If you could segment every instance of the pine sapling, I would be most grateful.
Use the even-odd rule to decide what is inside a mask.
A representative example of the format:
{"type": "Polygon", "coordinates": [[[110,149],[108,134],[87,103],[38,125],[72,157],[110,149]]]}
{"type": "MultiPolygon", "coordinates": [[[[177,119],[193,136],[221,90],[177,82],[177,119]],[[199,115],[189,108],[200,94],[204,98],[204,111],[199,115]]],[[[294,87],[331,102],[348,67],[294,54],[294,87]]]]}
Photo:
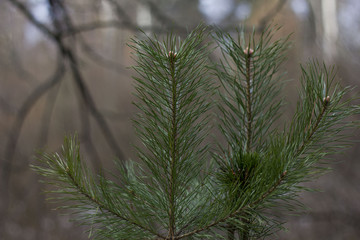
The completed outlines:
{"type": "Polygon", "coordinates": [[[349,119],[359,112],[360,108],[344,97],[353,89],[341,87],[336,81],[334,69],[312,61],[301,67],[302,72],[300,94],[296,109],[291,121],[280,128],[283,102],[281,91],[286,80],[280,69],[289,45],[288,38],[273,40],[274,27],[268,27],[259,37],[253,32],[245,39],[242,30],[235,36],[218,30],[212,32],[200,25],[183,40],[171,34],[161,39],[154,37],[135,38],[130,45],[136,64],[133,68],[137,75],[134,79],[137,99],[135,106],[141,111],[134,119],[134,126],[142,144],[136,147],[138,160],[117,164],[116,181],[111,181],[102,176],[94,176],[81,159],[78,139],[74,137],[66,137],[61,153],[42,153],[38,158],[41,163],[32,167],[45,177],[45,181],[55,185],[52,194],[68,208],[73,210],[75,219],[89,226],[89,236],[98,239],[214,239],[243,240],[263,238],[274,233],[282,227],[281,220],[272,214],[271,209],[295,211],[298,206],[297,195],[304,189],[301,184],[317,177],[328,169],[318,164],[326,162],[333,154],[341,152],[351,142],[345,132],[355,126],[349,119]],[[210,63],[208,56],[213,45],[208,39],[212,36],[223,56],[217,65],[210,63]],[[216,141],[211,141],[213,118],[218,122],[213,127],[218,128],[221,136],[216,137],[216,141]]]}

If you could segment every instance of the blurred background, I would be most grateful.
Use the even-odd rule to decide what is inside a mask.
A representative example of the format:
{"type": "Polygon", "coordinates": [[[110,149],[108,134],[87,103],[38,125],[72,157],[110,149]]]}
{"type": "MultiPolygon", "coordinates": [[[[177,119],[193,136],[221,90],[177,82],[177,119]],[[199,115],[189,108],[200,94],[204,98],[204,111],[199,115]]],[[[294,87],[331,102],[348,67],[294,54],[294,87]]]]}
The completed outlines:
{"type": "MultiPolygon", "coordinates": [[[[88,239],[83,227],[71,222],[65,211],[53,211],[57,205],[45,202],[46,196],[42,191],[48,187],[38,181],[42,179],[29,169],[29,165],[35,161],[34,155],[38,149],[59,150],[65,134],[77,132],[81,141],[84,158],[95,170],[102,168],[112,169],[115,156],[121,159],[134,159],[136,155],[132,147],[137,141],[132,128],[131,118],[137,111],[131,103],[134,99],[131,76],[135,73],[129,68],[133,63],[130,50],[127,44],[132,37],[140,34],[137,28],[141,28],[148,34],[162,34],[171,31],[183,36],[201,22],[216,25],[231,32],[241,25],[261,31],[267,24],[276,23],[284,27],[276,35],[281,37],[293,32],[291,39],[294,43],[283,69],[291,81],[284,92],[289,102],[285,115],[289,115],[295,105],[300,69],[299,64],[314,57],[329,64],[335,64],[338,69],[338,76],[343,85],[360,86],[360,0],[127,0],[0,0],[0,188],[0,240],[51,240],[88,239]]],[[[360,239],[360,160],[360,144],[358,143],[341,156],[337,156],[333,172],[308,185],[323,191],[303,194],[301,198],[309,207],[309,212],[300,216],[282,216],[288,229],[268,239],[360,239]]],[[[354,140],[360,140],[360,132],[354,132],[354,140]]]]}

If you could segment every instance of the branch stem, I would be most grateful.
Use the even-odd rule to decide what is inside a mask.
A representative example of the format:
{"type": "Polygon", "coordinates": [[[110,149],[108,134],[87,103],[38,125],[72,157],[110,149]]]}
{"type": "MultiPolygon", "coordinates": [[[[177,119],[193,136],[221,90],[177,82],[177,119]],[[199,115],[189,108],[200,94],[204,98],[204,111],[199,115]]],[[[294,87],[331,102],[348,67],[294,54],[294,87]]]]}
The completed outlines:
{"type": "Polygon", "coordinates": [[[252,139],[252,108],[251,83],[251,58],[250,49],[247,49],[246,60],[246,96],[247,110],[246,115],[247,113],[247,126],[246,124],[247,133],[246,152],[249,153],[251,149],[252,139]]]}
{"type": "MultiPolygon", "coordinates": [[[[252,142],[252,120],[253,116],[252,111],[252,89],[251,68],[251,58],[253,51],[252,53],[253,50],[248,47],[245,51],[246,59],[246,87],[247,109],[247,135],[246,152],[250,154],[252,142]]],[[[244,223],[245,228],[240,231],[240,236],[242,240],[248,240],[249,238],[249,228],[246,227],[246,225],[249,222],[245,219],[240,220],[244,223]]],[[[231,238],[228,239],[231,240],[231,238]]]]}
{"type": "Polygon", "coordinates": [[[169,239],[174,239],[176,234],[175,217],[175,200],[176,172],[177,150],[177,130],[178,132],[177,125],[177,82],[175,76],[175,60],[176,54],[170,51],[169,54],[170,67],[171,79],[172,90],[171,109],[172,118],[171,123],[172,127],[171,134],[171,139],[170,143],[172,144],[170,148],[171,152],[170,161],[170,181],[169,202],[169,239]]]}
{"type": "MultiPolygon", "coordinates": [[[[323,102],[323,106],[321,111],[319,115],[316,120],[315,124],[314,124],[312,129],[311,129],[310,133],[296,153],[296,155],[297,155],[301,154],[303,150],[304,150],[306,146],[310,141],[317,130],[321,121],[322,120],[327,109],[329,105],[329,101],[326,100],[326,98],[323,102]]],[[[308,124],[311,124],[311,120],[310,118],[310,123],[308,124]]]]}

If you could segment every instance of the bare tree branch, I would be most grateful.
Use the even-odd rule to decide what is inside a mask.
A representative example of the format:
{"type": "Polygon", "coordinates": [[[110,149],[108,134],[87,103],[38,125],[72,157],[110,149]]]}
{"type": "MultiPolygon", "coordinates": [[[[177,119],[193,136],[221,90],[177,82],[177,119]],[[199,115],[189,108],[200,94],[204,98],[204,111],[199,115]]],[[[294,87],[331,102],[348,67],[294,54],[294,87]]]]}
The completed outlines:
{"type": "Polygon", "coordinates": [[[128,72],[129,71],[125,71],[125,66],[122,65],[116,62],[105,58],[94,50],[84,39],[80,37],[80,43],[83,50],[91,60],[95,62],[99,65],[105,68],[109,69],[118,73],[124,75],[124,74],[130,76],[128,72]]]}
{"type": "MultiPolygon", "coordinates": [[[[29,9],[27,9],[25,5],[17,0],[7,0],[11,3],[21,11],[28,19],[32,23],[40,30],[51,39],[53,40],[60,50],[63,57],[69,61],[72,75],[84,101],[88,108],[89,108],[90,112],[97,122],[105,137],[108,143],[115,153],[120,159],[124,159],[125,157],[122,151],[117,144],[115,138],[110,129],[106,121],[102,115],[98,110],[94,101],[85,83],[81,72],[80,72],[77,58],[74,52],[68,47],[66,45],[61,37],[61,33],[56,34],[48,29],[45,25],[37,21],[35,17],[30,13],[29,9]]],[[[65,24],[67,24],[66,29],[74,29],[72,25],[70,17],[66,14],[66,9],[62,9],[66,19],[65,24]]],[[[59,5],[60,7],[63,5],[59,5]]]]}
{"type": "Polygon", "coordinates": [[[127,14],[125,10],[123,10],[119,3],[115,0],[107,0],[108,3],[112,6],[119,21],[133,29],[138,29],[138,26],[132,22],[130,16],[128,15],[127,14]]]}
{"type": "Polygon", "coordinates": [[[59,8],[63,11],[60,15],[64,17],[64,22],[59,22],[63,19],[53,17],[53,21],[59,21],[56,25],[64,24],[58,32],[54,32],[47,26],[36,19],[25,4],[17,0],[7,0],[16,8],[36,27],[47,37],[52,40],[60,51],[62,58],[59,58],[56,70],[50,78],[34,90],[26,99],[20,108],[16,116],[15,122],[13,124],[5,148],[4,158],[1,162],[1,185],[3,201],[3,205],[1,209],[4,211],[0,220],[1,221],[5,220],[9,201],[9,193],[8,191],[9,183],[12,173],[14,156],[17,142],[21,132],[22,127],[26,117],[34,105],[41,97],[61,80],[65,73],[64,59],[69,62],[72,76],[80,92],[82,99],[99,126],[107,142],[119,159],[124,160],[125,157],[122,151],[117,144],[116,140],[107,123],[103,115],[99,112],[91,95],[86,85],[82,74],[79,69],[78,61],[76,55],[72,49],[66,46],[62,37],[62,31],[68,31],[72,32],[73,27],[69,16],[64,6],[56,0],[49,0],[50,3],[59,8]]]}
{"type": "MultiPolygon", "coordinates": [[[[57,46],[62,51],[63,57],[69,61],[70,65],[71,72],[74,80],[79,90],[83,100],[85,104],[88,108],[90,112],[95,119],[99,126],[106,140],[109,145],[114,151],[116,156],[123,161],[125,160],[125,156],[123,152],[118,145],[114,136],[110,129],[110,128],[102,114],[98,110],[91,94],[85,83],[84,77],[79,69],[80,69],[75,51],[74,51],[69,47],[65,44],[63,39],[59,37],[60,38],[55,38],[57,46]]],[[[58,7],[62,9],[58,9],[62,12],[61,16],[64,16],[64,22],[66,25],[65,29],[74,29],[71,19],[66,9],[63,5],[59,4],[58,7]]],[[[48,0],[54,2],[58,2],[58,0],[48,0]]]]}
{"type": "Polygon", "coordinates": [[[50,78],[39,86],[27,97],[17,113],[15,121],[12,126],[10,132],[5,148],[4,158],[1,164],[1,185],[3,200],[3,210],[6,211],[8,204],[8,189],[10,178],[12,173],[12,169],[14,161],[14,156],[18,139],[25,119],[32,108],[39,99],[50,89],[60,82],[63,77],[65,72],[65,68],[62,60],[59,57],[56,69],[50,78]]]}
{"type": "Polygon", "coordinates": [[[31,13],[26,5],[17,0],[6,0],[8,1],[22,13],[29,21],[43,33],[49,38],[54,40],[54,39],[58,37],[58,35],[43,24],[34,17],[31,13]]]}

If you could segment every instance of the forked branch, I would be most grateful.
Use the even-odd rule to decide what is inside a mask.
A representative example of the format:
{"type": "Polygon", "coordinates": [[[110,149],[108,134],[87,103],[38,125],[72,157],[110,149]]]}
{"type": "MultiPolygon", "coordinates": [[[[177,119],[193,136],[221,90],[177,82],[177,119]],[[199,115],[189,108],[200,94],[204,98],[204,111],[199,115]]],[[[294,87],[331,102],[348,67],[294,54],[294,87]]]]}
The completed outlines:
{"type": "Polygon", "coordinates": [[[175,239],[181,239],[199,233],[217,225],[220,223],[224,222],[231,218],[236,216],[243,212],[247,209],[251,208],[259,204],[264,200],[272,193],[276,190],[278,186],[282,183],[285,178],[287,174],[287,171],[284,171],[280,176],[280,177],[277,182],[273,185],[255,201],[248,204],[240,208],[234,212],[203,227],[192,231],[181,235],[176,237],[175,239]]]}

